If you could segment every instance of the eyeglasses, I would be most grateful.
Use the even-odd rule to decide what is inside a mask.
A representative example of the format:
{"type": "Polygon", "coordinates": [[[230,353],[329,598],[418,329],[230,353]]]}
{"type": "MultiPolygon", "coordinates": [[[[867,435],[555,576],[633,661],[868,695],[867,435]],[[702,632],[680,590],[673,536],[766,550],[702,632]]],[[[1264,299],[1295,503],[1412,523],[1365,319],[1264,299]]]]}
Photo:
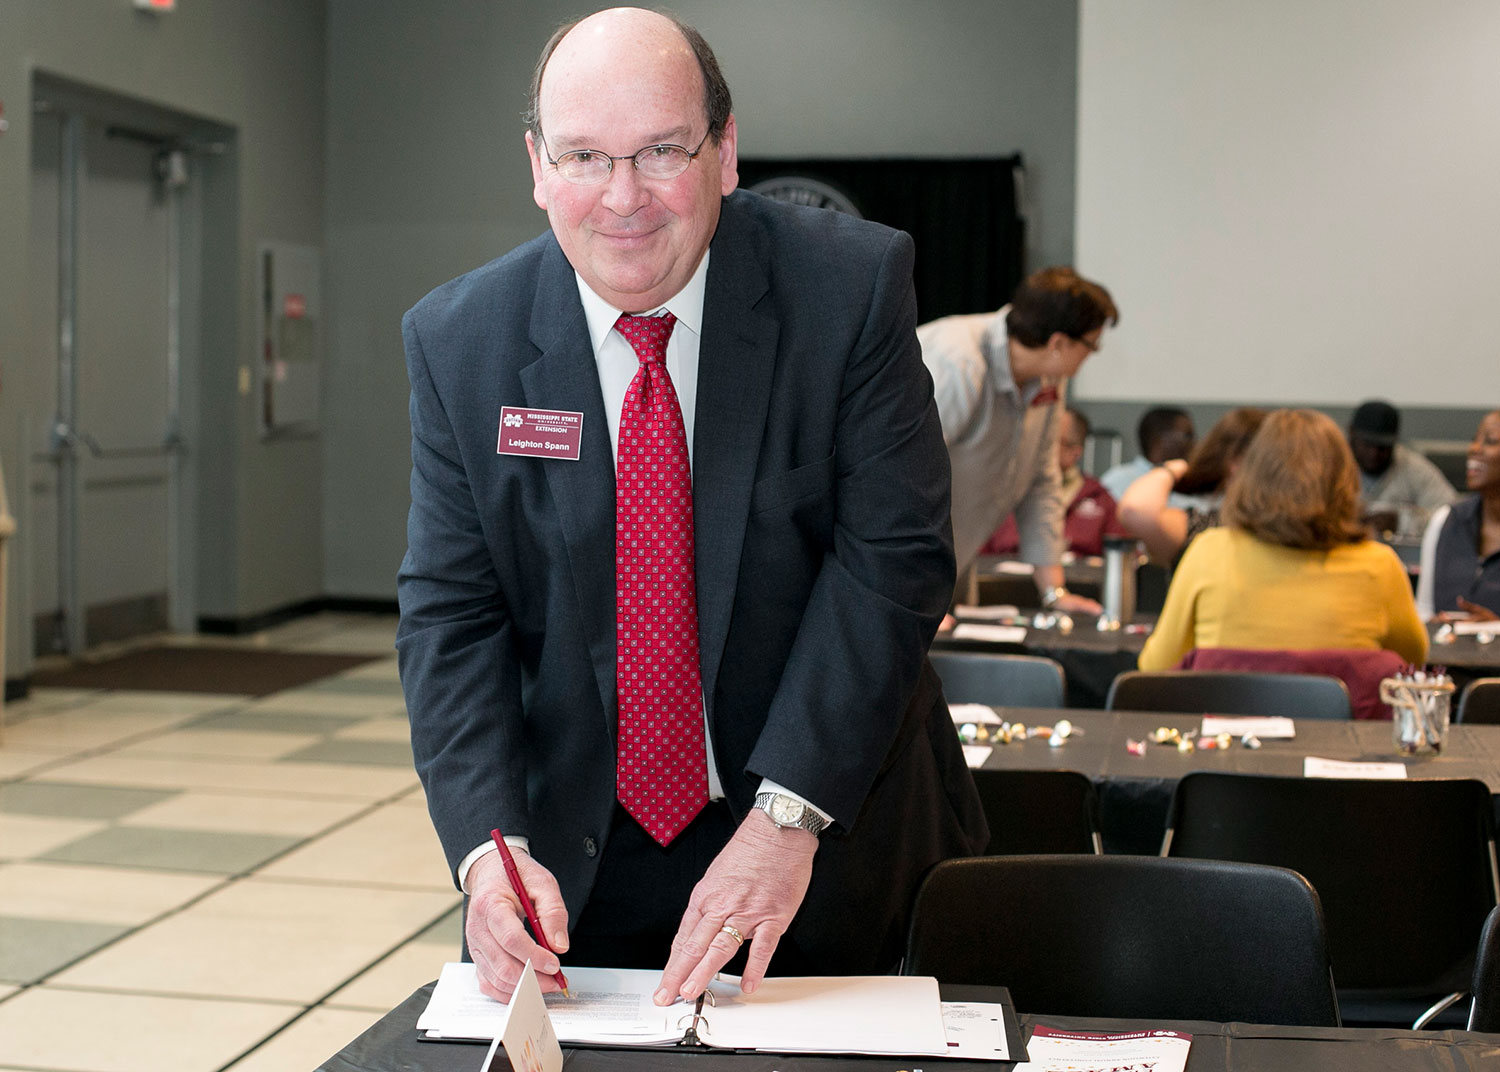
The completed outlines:
{"type": "MultiPolygon", "coordinates": [[[[658,144],[647,146],[628,156],[611,156],[599,150],[581,149],[567,152],[554,159],[547,153],[548,161],[563,179],[576,185],[596,185],[610,178],[615,160],[631,160],[638,174],[646,179],[663,180],[674,178],[683,173],[699,154],[709,135],[708,133],[693,150],[674,144],[658,144]]],[[[545,137],[541,136],[545,153],[545,137]]]]}
{"type": "Polygon", "coordinates": [[[1102,347],[1102,336],[1096,341],[1091,341],[1087,338],[1082,336],[1073,336],[1073,340],[1084,346],[1090,354],[1099,352],[1102,347]]]}

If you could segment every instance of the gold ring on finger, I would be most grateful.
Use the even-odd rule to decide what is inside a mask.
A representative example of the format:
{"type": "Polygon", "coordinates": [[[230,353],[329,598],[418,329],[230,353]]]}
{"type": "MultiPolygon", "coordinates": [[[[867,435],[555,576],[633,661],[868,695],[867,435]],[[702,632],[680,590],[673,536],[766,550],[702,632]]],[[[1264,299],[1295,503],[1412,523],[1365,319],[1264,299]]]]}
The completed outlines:
{"type": "Polygon", "coordinates": [[[745,937],[737,928],[727,923],[720,928],[721,932],[727,934],[735,941],[737,945],[741,945],[745,942],[745,937]]]}

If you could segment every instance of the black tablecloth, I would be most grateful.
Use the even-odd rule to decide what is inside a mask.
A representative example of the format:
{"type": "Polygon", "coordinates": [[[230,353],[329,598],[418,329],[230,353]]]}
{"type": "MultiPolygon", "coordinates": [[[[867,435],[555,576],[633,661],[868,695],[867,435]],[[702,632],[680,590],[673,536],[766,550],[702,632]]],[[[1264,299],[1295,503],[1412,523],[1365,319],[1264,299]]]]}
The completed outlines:
{"type": "Polygon", "coordinates": [[[1410,778],[1466,777],[1482,780],[1500,795],[1500,726],[1451,726],[1444,752],[1434,757],[1398,757],[1393,749],[1391,722],[1339,720],[1297,720],[1294,740],[1265,740],[1255,751],[1236,742],[1227,750],[1195,750],[1185,754],[1170,746],[1150,744],[1142,756],[1131,755],[1126,740],[1143,740],[1158,726],[1174,727],[1185,732],[1199,727],[1201,716],[1155,712],[1115,712],[1017,708],[997,708],[1006,721],[1048,726],[1065,716],[1080,730],[1058,749],[1041,739],[996,746],[983,767],[1032,769],[1069,768],[1090,775],[1100,792],[1102,836],[1106,852],[1156,855],[1160,847],[1173,788],[1184,772],[1200,769],[1301,776],[1306,756],[1348,761],[1403,762],[1410,778]]]}
{"type": "MultiPolygon", "coordinates": [[[[1500,1067],[1500,1035],[1459,1032],[1413,1032],[1404,1030],[1305,1028],[1186,1021],[1151,1024],[1129,1021],[1022,1015],[1021,1024],[1026,1036],[1037,1023],[1064,1029],[1115,1032],[1157,1027],[1185,1031],[1193,1035],[1187,1066],[1189,1072],[1351,1072],[1473,1072],[1500,1067]]],[[[846,1069],[894,1072],[926,1067],[951,1072],[978,1069],[996,1072],[1012,1067],[1008,1064],[877,1058],[789,1057],[772,1055],[578,1049],[565,1052],[565,1067],[573,1072],[642,1072],[649,1069],[676,1068],[698,1072],[841,1072],[846,1069]]],[[[475,1072],[486,1049],[474,1044],[419,1042],[414,1025],[430,994],[430,985],[419,990],[356,1040],[318,1067],[320,1072],[475,1072]]],[[[945,997],[979,999],[976,988],[944,988],[945,997]]]]}

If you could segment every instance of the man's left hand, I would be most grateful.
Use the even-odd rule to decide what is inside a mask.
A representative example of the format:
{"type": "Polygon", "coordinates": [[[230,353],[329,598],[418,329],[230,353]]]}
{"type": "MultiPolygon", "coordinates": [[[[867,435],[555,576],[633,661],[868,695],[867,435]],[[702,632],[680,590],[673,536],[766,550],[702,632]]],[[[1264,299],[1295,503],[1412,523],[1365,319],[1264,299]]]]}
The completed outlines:
{"type": "Polygon", "coordinates": [[[1100,616],[1103,612],[1103,607],[1099,602],[1084,596],[1072,592],[1068,592],[1058,598],[1051,609],[1055,611],[1064,612],[1071,615],[1090,616],[1100,616]]]}
{"type": "Polygon", "coordinates": [[[763,978],[772,955],[807,892],[818,836],[797,828],[779,828],[764,811],[752,810],[693,890],[654,1001],[659,1005],[668,1005],[679,996],[692,1001],[738,950],[741,943],[724,928],[731,927],[751,943],[741,982],[743,993],[753,993],[763,978]]]}

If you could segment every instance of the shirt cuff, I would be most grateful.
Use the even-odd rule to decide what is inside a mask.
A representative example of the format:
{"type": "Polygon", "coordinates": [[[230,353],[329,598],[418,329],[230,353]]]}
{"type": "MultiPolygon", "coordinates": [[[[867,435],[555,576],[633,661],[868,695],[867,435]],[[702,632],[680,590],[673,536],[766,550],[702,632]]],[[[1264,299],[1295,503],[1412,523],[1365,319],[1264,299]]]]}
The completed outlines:
{"type": "MultiPolygon", "coordinates": [[[[459,864],[456,870],[456,876],[460,890],[467,896],[470,892],[467,885],[467,877],[469,870],[475,862],[488,853],[498,851],[493,840],[488,840],[467,854],[459,864]]],[[[529,853],[529,838],[517,836],[516,837],[507,836],[503,839],[511,849],[529,853]]]]}
{"type": "Polygon", "coordinates": [[[804,797],[768,778],[763,778],[757,792],[757,796],[764,793],[774,793],[786,795],[802,803],[823,818],[825,822],[832,823],[833,819],[831,815],[804,797]]]}

